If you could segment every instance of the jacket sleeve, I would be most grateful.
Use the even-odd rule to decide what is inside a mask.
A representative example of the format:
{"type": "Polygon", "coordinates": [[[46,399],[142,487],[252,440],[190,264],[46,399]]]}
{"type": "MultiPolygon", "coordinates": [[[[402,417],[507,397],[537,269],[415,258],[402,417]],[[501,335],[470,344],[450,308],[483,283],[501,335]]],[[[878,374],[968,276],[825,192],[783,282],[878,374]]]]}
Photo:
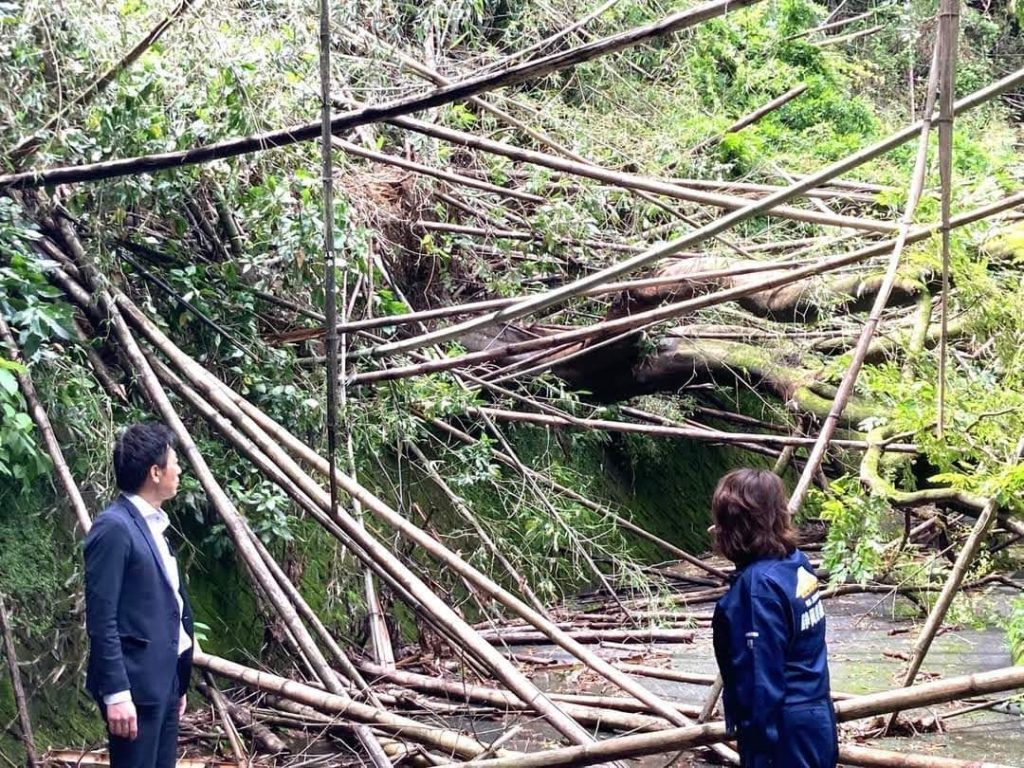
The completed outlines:
{"type": "Polygon", "coordinates": [[[123,658],[118,628],[117,615],[126,564],[131,550],[131,540],[128,532],[121,522],[111,517],[101,516],[95,521],[86,539],[84,551],[86,600],[86,626],[93,658],[99,675],[98,692],[101,697],[131,689],[123,658]]]}
{"type": "Polygon", "coordinates": [[[759,752],[771,753],[779,740],[778,723],[785,696],[785,662],[790,633],[790,621],[788,613],[788,601],[777,586],[769,581],[764,581],[753,590],[742,613],[742,621],[732,624],[732,646],[743,650],[736,655],[738,662],[735,674],[740,682],[739,687],[749,698],[748,718],[737,724],[738,736],[759,752]]]}

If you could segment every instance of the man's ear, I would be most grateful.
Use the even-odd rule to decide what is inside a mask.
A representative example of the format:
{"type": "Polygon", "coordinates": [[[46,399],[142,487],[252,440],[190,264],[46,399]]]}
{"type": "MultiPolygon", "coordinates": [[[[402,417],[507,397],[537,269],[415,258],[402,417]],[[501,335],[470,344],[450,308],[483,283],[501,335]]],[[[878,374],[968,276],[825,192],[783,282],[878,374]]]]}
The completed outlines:
{"type": "Polygon", "coordinates": [[[160,480],[160,475],[162,471],[160,467],[154,464],[150,466],[149,472],[148,474],[149,478],[154,484],[158,484],[160,480]]]}

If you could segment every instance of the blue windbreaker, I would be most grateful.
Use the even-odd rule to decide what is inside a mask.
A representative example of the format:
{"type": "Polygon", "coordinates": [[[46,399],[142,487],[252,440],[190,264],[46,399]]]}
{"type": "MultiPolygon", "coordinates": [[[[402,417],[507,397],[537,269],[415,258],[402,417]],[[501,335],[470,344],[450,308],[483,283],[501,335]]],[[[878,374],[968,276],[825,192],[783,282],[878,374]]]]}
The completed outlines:
{"type": "Polygon", "coordinates": [[[838,760],[837,734],[834,710],[831,703],[825,634],[825,618],[816,576],[807,558],[799,549],[787,557],[757,560],[736,572],[729,592],[718,601],[713,618],[714,651],[723,679],[723,703],[727,726],[737,737],[743,766],[762,768],[832,768],[838,760]]]}

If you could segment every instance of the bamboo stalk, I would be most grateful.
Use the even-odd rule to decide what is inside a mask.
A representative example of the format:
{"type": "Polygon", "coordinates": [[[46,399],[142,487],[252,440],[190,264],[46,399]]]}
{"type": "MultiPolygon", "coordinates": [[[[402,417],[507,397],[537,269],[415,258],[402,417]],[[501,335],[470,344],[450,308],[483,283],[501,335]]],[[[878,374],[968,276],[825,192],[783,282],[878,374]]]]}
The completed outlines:
{"type": "MultiPolygon", "coordinates": [[[[919,134],[925,121],[918,121],[875,144],[838,161],[824,169],[778,192],[725,215],[702,227],[662,245],[652,247],[643,253],[546,293],[484,316],[434,332],[376,347],[373,351],[374,356],[381,356],[454,339],[468,331],[497,322],[508,322],[560,303],[587,290],[693,245],[707,238],[720,233],[749,218],[772,210],[802,193],[885,153],[919,134]]],[[[1024,67],[1008,76],[954,104],[954,115],[966,111],[992,99],[1024,80],[1024,67]]]]}
{"type": "Polygon", "coordinates": [[[870,10],[853,16],[827,23],[793,34],[786,38],[787,41],[798,39],[808,36],[816,32],[822,32],[845,26],[870,17],[878,11],[874,10],[870,10]]]}
{"type": "Polygon", "coordinates": [[[524,58],[536,51],[540,51],[588,24],[602,15],[620,1],[618,0],[605,0],[607,1],[590,13],[566,27],[541,40],[534,43],[526,48],[516,51],[497,60],[487,65],[487,70],[497,70],[503,68],[515,60],[524,58]]]}
{"type": "MultiPolygon", "coordinates": [[[[766,279],[755,285],[728,288],[624,317],[521,342],[494,345],[485,350],[411,366],[399,366],[356,374],[350,378],[350,383],[368,383],[436,372],[483,361],[510,356],[583,340],[624,330],[644,328],[667,319],[677,317],[759,292],[793,283],[808,277],[826,273],[892,251],[895,241],[887,241],[828,258],[807,266],[792,270],[783,275],[766,279]]],[[[951,222],[951,227],[965,226],[1005,210],[1024,204],[1024,192],[1019,192],[998,202],[955,217],[951,222]]],[[[907,244],[927,239],[937,229],[934,225],[912,229],[906,237],[907,244]]],[[[380,353],[387,345],[379,345],[370,350],[361,351],[364,356],[402,351],[391,348],[380,353]]],[[[465,323],[441,330],[446,333],[453,328],[465,328],[465,323]]],[[[480,323],[480,327],[490,325],[489,321],[480,323]]],[[[426,334],[413,339],[427,339],[426,334]]],[[[421,346],[417,340],[412,349],[421,346]]],[[[431,338],[427,343],[437,343],[431,338]]],[[[542,298],[550,294],[538,294],[542,298]]]]}
{"type": "MultiPolygon", "coordinates": [[[[458,234],[462,234],[497,239],[507,239],[523,241],[545,241],[547,234],[540,231],[527,231],[480,227],[425,220],[418,220],[412,224],[414,228],[458,234]]],[[[566,237],[560,237],[555,239],[564,245],[629,253],[635,253],[643,250],[642,246],[635,246],[622,243],[589,239],[579,240],[566,237]]]]}
{"type": "Polygon", "coordinates": [[[75,318],[72,323],[75,335],[91,366],[94,374],[101,386],[111,399],[126,405],[128,398],[123,386],[116,380],[88,337],[79,319],[75,318]]]}
{"type": "MultiPolygon", "coordinates": [[[[780,189],[779,185],[727,179],[706,179],[674,177],[668,180],[683,187],[718,190],[726,192],[768,194],[776,192],[780,189]]],[[[865,192],[859,192],[848,189],[832,186],[824,186],[807,190],[803,196],[812,199],[822,199],[826,200],[838,198],[849,201],[862,203],[870,205],[876,203],[877,195],[865,192]]],[[[752,253],[755,249],[747,247],[752,253]]],[[[675,224],[670,224],[669,230],[675,224]]]]}
{"type": "MultiPolygon", "coordinates": [[[[742,442],[765,443],[787,446],[807,446],[815,444],[816,439],[787,435],[767,435],[759,433],[737,433],[705,428],[694,428],[676,427],[653,424],[648,425],[600,419],[575,418],[571,419],[545,414],[538,414],[485,407],[467,409],[467,413],[485,415],[506,421],[527,423],[553,427],[567,427],[571,426],[615,432],[656,435],[701,441],[728,443],[742,442]]],[[[873,445],[868,441],[840,439],[830,441],[838,447],[867,450],[873,445]]],[[[911,444],[890,443],[885,448],[896,452],[917,453],[917,447],[911,444]]]]}
{"type": "MultiPolygon", "coordinates": [[[[256,720],[248,708],[239,706],[226,697],[219,691],[217,691],[227,712],[233,721],[239,724],[241,728],[249,730],[252,736],[264,752],[273,755],[285,753],[290,751],[287,745],[275,734],[268,728],[256,720]]],[[[199,691],[206,695],[205,689],[216,690],[210,672],[204,672],[204,677],[209,679],[198,684],[199,691]]]]}
{"type": "Polygon", "coordinates": [[[833,37],[827,37],[821,40],[811,43],[819,47],[848,42],[873,34],[885,28],[884,25],[876,25],[869,28],[849,33],[845,35],[833,37]]]}
{"type": "Polygon", "coordinates": [[[840,745],[840,761],[843,765],[885,768],[1012,768],[1005,765],[983,761],[967,760],[945,757],[935,754],[925,754],[909,753],[873,748],[852,744],[840,745]]]}
{"type": "MultiPolygon", "coordinates": [[[[683,278],[676,276],[662,276],[610,283],[586,292],[586,296],[598,296],[638,289],[686,283],[696,281],[708,281],[736,276],[790,269],[808,265],[813,262],[803,260],[743,265],[724,269],[691,272],[683,278]]],[[[338,326],[339,333],[410,324],[461,314],[471,314],[507,306],[528,298],[528,294],[513,297],[489,299],[392,315],[388,315],[351,321],[338,326]]],[[[298,341],[323,336],[323,328],[278,334],[274,339],[281,341],[298,341]]],[[[303,358],[299,361],[308,360],[323,362],[323,358],[303,358]]]]}
{"type": "MultiPolygon", "coordinates": [[[[502,87],[507,87],[632,47],[652,39],[675,33],[704,21],[752,4],[758,0],[713,0],[698,7],[673,14],[658,21],[495,73],[468,78],[423,94],[385,104],[353,110],[330,119],[330,131],[334,133],[436,107],[502,87]]],[[[220,142],[183,151],[161,153],[139,157],[0,175],[0,188],[27,188],[58,184],[66,184],[146,173],[227,158],[311,140],[320,135],[322,126],[319,121],[220,142]]]]}
{"type": "Polygon", "coordinates": [[[766,115],[780,108],[801,95],[807,88],[807,84],[801,83],[783,94],[775,98],[753,111],[735,121],[722,131],[715,135],[702,140],[691,149],[690,153],[695,154],[710,145],[719,141],[726,135],[737,132],[754,123],[766,115]]]}
{"type": "MultiPolygon", "coordinates": [[[[322,169],[325,273],[325,313],[328,374],[326,384],[327,417],[326,422],[328,454],[333,465],[336,461],[338,447],[337,420],[339,404],[343,410],[346,404],[346,389],[343,382],[339,388],[338,370],[345,370],[345,354],[346,338],[342,336],[339,343],[337,330],[336,261],[334,235],[333,158],[332,154],[330,48],[331,36],[329,0],[321,0],[319,10],[319,47],[321,98],[321,133],[320,137],[322,169]]],[[[390,768],[390,760],[369,729],[364,726],[357,726],[356,735],[375,768],[390,768]]],[[[347,269],[342,269],[342,319],[347,318],[347,269]]],[[[332,476],[329,483],[330,505],[332,512],[338,505],[338,487],[332,476]]],[[[383,653],[378,628],[371,614],[371,632],[377,654],[383,653]]],[[[367,599],[372,611],[376,598],[371,581],[367,581],[367,599]]],[[[349,434],[346,429],[343,443],[349,434]]]]}
{"type": "Polygon", "coordinates": [[[200,692],[209,699],[214,708],[237,762],[238,768],[244,768],[250,764],[239,735],[227,706],[226,701],[209,672],[204,671],[205,684],[200,687],[200,692]]]}
{"type": "MultiPolygon", "coordinates": [[[[639,629],[566,629],[565,634],[580,643],[625,642],[653,644],[661,643],[682,644],[691,644],[696,634],[692,630],[684,629],[637,628],[639,629]]],[[[519,645],[545,644],[550,642],[548,637],[540,631],[503,630],[480,630],[479,635],[490,643],[514,646],[519,645]]]]}
{"type": "Polygon", "coordinates": [[[946,372],[949,309],[950,297],[950,226],[953,173],[953,106],[959,25],[959,3],[955,0],[942,0],[939,11],[939,35],[942,41],[939,82],[939,116],[937,120],[939,136],[939,165],[941,185],[941,228],[942,286],[940,310],[940,325],[937,398],[937,435],[942,439],[945,421],[946,372]]]}
{"type": "MultiPolygon", "coordinates": [[[[46,412],[41,403],[29,373],[27,369],[25,372],[17,372],[16,377],[30,415],[41,435],[59,481],[74,512],[79,526],[84,536],[91,528],[91,517],[57,440],[46,412]]],[[[0,314],[0,341],[7,347],[10,359],[17,363],[24,365],[17,343],[5,319],[0,314]]]]}
{"type": "Polygon", "coordinates": [[[33,730],[19,668],[14,640],[2,593],[0,593],[0,633],[2,637],[4,654],[6,657],[20,729],[20,738],[25,749],[28,765],[33,768],[40,765],[34,737],[33,730]]]}
{"type": "MultiPolygon", "coordinates": [[[[511,693],[486,686],[416,674],[401,670],[389,670],[377,665],[371,665],[363,663],[362,667],[365,672],[372,675],[378,680],[384,680],[412,689],[450,700],[489,704],[506,711],[526,711],[527,707],[511,693]]],[[[668,726],[663,719],[646,715],[585,704],[581,701],[601,700],[608,697],[571,696],[551,694],[553,698],[557,698],[565,710],[581,723],[605,729],[630,731],[635,730],[659,730],[668,726]]],[[[626,704],[637,702],[629,699],[617,699],[626,704]]]]}

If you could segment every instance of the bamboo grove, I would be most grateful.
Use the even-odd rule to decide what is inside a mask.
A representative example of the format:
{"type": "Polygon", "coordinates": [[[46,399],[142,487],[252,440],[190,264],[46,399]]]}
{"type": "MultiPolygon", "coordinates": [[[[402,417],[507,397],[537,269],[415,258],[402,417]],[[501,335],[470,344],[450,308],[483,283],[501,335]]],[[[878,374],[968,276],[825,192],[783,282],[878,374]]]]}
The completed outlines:
{"type": "MultiPolygon", "coordinates": [[[[1024,687],[1024,667],[920,681],[930,648],[963,593],[1020,587],[998,563],[1024,535],[1020,352],[1022,167],[1018,155],[1024,70],[979,64],[969,45],[984,25],[979,11],[944,0],[896,23],[888,6],[714,0],[677,9],[658,2],[563,3],[536,29],[529,3],[510,3],[501,16],[472,3],[424,4],[333,4],[219,4],[182,0],[171,8],[134,10],[130,48],[106,38],[103,66],[75,75],[56,51],[88,39],[88,32],[32,6],[10,12],[4,66],[38,48],[45,100],[30,104],[27,69],[2,75],[27,98],[5,101],[0,196],[0,383],[8,411],[0,479],[12,487],[53,482],[67,535],[83,536],[109,485],[78,445],[98,425],[72,419],[59,372],[83,371],[104,423],[156,418],[174,430],[191,475],[190,499],[252,597],[267,633],[263,654],[197,652],[197,679],[228,760],[305,765],[288,734],[311,732],[352,764],[591,765],[703,749],[723,763],[739,762],[716,711],[720,679],[608,657],[605,648],[692,644],[729,579],[722,561],[632,512],[628,500],[609,501],[568,460],[626,440],[644,457],[677,443],[774,468],[792,488],[791,506],[834,596],[869,591],[911,600],[922,621],[892,690],[834,696],[840,722],[871,721],[871,734],[942,727],[917,711],[957,701],[984,708],[1024,687]],[[874,119],[851,95],[822,99],[864,75],[839,51],[879,41],[899,23],[915,30],[908,70],[890,78],[910,93],[899,124],[874,119]],[[688,81],[694,91],[732,88],[730,66],[755,83],[775,66],[783,74],[743,110],[692,125],[689,105],[646,136],[638,127],[659,118],[593,106],[611,82],[624,104],[642,83],[653,114],[688,81]],[[544,661],[523,650],[539,644],[557,649],[566,667],[600,682],[603,694],[548,690],[544,661]],[[311,591],[291,526],[302,523],[335,568],[311,591]],[[659,694],[658,679],[701,686],[701,700],[681,702],[659,694]],[[521,722],[539,720],[552,743],[522,740],[521,722]],[[939,578],[910,584],[905,574],[939,561],[939,578]],[[181,59],[188,65],[168,92],[160,84],[181,59]],[[835,114],[868,127],[839,134],[835,114]],[[497,721],[488,739],[466,721],[497,721]],[[537,461],[553,444],[566,463],[537,461]],[[690,142],[666,149],[670,129],[690,142]]],[[[20,736],[30,765],[43,759],[18,661],[9,586],[0,581],[0,625],[20,736]]],[[[855,744],[844,739],[840,760],[849,765],[995,765],[855,744]]]]}

